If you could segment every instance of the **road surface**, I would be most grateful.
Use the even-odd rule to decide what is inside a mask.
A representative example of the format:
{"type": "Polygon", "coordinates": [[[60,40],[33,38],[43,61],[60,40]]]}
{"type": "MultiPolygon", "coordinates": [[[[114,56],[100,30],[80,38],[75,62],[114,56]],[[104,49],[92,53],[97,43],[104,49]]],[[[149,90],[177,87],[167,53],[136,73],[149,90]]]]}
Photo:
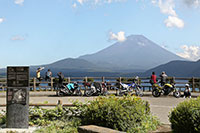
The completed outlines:
{"type": "MultiPolygon", "coordinates": [[[[179,103],[189,99],[180,98],[176,98],[172,96],[162,96],[158,98],[156,98],[150,95],[146,95],[142,97],[142,99],[148,101],[150,104],[150,108],[152,113],[160,119],[161,123],[166,124],[170,124],[168,118],[168,116],[171,110],[179,103]]],[[[86,102],[89,100],[93,100],[97,97],[88,97],[82,96],[84,97],[73,96],[59,97],[55,96],[55,92],[36,92],[38,93],[31,92],[30,103],[51,103],[55,104],[59,101],[57,100],[61,100],[63,104],[67,104],[72,103],[77,100],[81,102],[86,102]],[[37,93],[40,94],[38,97],[37,93]]],[[[6,102],[5,94],[0,93],[0,104],[5,104],[6,102]]],[[[5,107],[0,107],[0,109],[5,109],[5,107]]],[[[195,94],[198,95],[200,94],[195,94]]]]}

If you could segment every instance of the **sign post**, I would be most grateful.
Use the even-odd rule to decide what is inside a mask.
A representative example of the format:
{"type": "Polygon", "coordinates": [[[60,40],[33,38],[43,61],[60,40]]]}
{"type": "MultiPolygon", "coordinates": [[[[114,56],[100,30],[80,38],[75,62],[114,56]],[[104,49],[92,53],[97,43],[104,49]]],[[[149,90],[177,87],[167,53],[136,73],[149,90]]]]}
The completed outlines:
{"type": "Polygon", "coordinates": [[[7,67],[7,84],[6,107],[6,127],[9,128],[28,128],[29,126],[29,67],[7,67]]]}

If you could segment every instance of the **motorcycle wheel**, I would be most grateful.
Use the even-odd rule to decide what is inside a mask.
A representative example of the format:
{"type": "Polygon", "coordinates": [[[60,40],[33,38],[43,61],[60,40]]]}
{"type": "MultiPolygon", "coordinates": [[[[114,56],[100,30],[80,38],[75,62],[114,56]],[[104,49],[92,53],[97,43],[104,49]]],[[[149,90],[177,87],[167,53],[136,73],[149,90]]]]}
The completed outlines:
{"type": "Polygon", "coordinates": [[[85,91],[85,95],[89,97],[92,96],[93,92],[92,94],[92,90],[86,89],[85,91]]]}
{"type": "Polygon", "coordinates": [[[82,96],[82,94],[81,90],[76,90],[75,94],[78,96],[82,96]]]}
{"type": "Polygon", "coordinates": [[[161,94],[158,89],[154,89],[152,92],[152,95],[155,97],[159,97],[161,94]]]}
{"type": "Polygon", "coordinates": [[[64,96],[63,92],[62,92],[59,90],[56,92],[57,96],[62,97],[60,96],[64,96]]]}
{"type": "Polygon", "coordinates": [[[127,95],[127,91],[124,91],[120,89],[119,92],[119,94],[117,95],[122,96],[127,95]]]}
{"type": "Polygon", "coordinates": [[[136,91],[136,96],[142,97],[144,95],[142,90],[140,88],[136,88],[135,93],[136,91]]]}
{"type": "Polygon", "coordinates": [[[181,95],[180,91],[177,91],[173,92],[174,97],[179,98],[181,95]]]}

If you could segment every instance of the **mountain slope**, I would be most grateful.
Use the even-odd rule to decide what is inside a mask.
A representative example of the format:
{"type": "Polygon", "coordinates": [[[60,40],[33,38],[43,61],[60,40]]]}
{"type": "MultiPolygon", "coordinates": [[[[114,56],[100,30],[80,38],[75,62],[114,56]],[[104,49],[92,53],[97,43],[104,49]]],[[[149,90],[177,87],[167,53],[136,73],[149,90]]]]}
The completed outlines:
{"type": "MultiPolygon", "coordinates": [[[[67,75],[70,73],[74,74],[77,73],[83,74],[87,73],[100,72],[108,72],[110,71],[99,67],[92,63],[83,59],[65,58],[67,59],[60,60],[50,64],[36,66],[32,66],[30,67],[30,71],[31,75],[35,75],[36,71],[38,67],[45,67],[45,70],[42,70],[41,73],[43,76],[47,70],[47,69],[51,69],[52,72],[54,76],[59,72],[63,72],[66,76],[67,75]]],[[[79,76],[77,74],[75,75],[79,76]]]]}
{"type": "Polygon", "coordinates": [[[161,73],[163,71],[164,71],[168,74],[167,75],[171,76],[182,77],[200,77],[200,60],[195,62],[193,61],[172,61],[168,63],[158,66],[149,70],[144,73],[144,76],[150,75],[153,71],[156,72],[157,75],[161,73]]]}
{"type": "Polygon", "coordinates": [[[107,66],[117,70],[118,69],[122,70],[123,69],[143,69],[147,70],[154,67],[168,62],[174,60],[182,60],[184,59],[170,52],[151,41],[145,37],[141,35],[132,35],[128,37],[127,36],[127,40],[123,42],[118,42],[109,47],[102,50],[96,53],[88,55],[81,56],[78,58],[83,59],[84,59],[90,62],[92,62],[96,64],[101,64],[103,63],[107,65],[107,66]]]}
{"type": "Polygon", "coordinates": [[[65,69],[93,69],[98,67],[94,64],[90,62],[83,59],[78,59],[68,58],[66,59],[60,60],[56,62],[46,65],[45,64],[46,68],[48,66],[50,68],[65,69]]]}

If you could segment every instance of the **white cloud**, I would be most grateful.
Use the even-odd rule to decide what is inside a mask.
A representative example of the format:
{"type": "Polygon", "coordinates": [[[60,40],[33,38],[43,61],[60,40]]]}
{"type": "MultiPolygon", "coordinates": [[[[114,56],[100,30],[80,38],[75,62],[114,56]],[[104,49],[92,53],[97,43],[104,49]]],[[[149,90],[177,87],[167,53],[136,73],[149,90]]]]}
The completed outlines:
{"type": "Polygon", "coordinates": [[[168,17],[164,22],[166,26],[166,27],[171,28],[171,27],[182,28],[184,27],[184,21],[178,17],[178,16],[175,9],[175,4],[174,0],[151,0],[151,3],[158,6],[160,8],[160,12],[163,14],[169,15],[168,16],[168,17]]]}
{"type": "Polygon", "coordinates": [[[72,6],[73,8],[77,8],[77,4],[75,2],[72,6]]]}
{"type": "Polygon", "coordinates": [[[152,5],[153,4],[157,4],[157,0],[151,0],[152,5]]]}
{"type": "Polygon", "coordinates": [[[161,13],[170,15],[175,16],[177,16],[176,11],[174,9],[175,7],[174,0],[165,0],[163,3],[163,0],[159,0],[158,3],[158,5],[160,9],[161,13]]]}
{"type": "Polygon", "coordinates": [[[105,4],[105,3],[109,4],[115,2],[123,2],[127,0],[76,0],[79,4],[83,5],[84,3],[93,4],[91,5],[103,4],[101,3],[105,4]]]}
{"type": "Polygon", "coordinates": [[[0,18],[0,23],[4,22],[6,20],[4,18],[0,18]]]}
{"type": "Polygon", "coordinates": [[[189,7],[193,7],[198,8],[200,5],[200,0],[183,0],[185,4],[189,6],[189,7]]]}
{"type": "Polygon", "coordinates": [[[15,0],[14,2],[16,3],[14,4],[23,5],[24,1],[25,0],[15,0]]]}
{"type": "Polygon", "coordinates": [[[10,39],[13,41],[21,41],[26,39],[22,36],[18,35],[14,36],[10,39]]]}
{"type": "Polygon", "coordinates": [[[184,58],[195,61],[199,59],[200,57],[200,47],[198,46],[194,46],[182,45],[181,48],[183,51],[184,52],[178,53],[176,54],[184,58]]]}
{"type": "Polygon", "coordinates": [[[126,32],[121,31],[116,34],[112,32],[110,32],[110,35],[109,40],[116,40],[120,42],[122,42],[126,40],[125,33],[126,32]]]}
{"type": "Polygon", "coordinates": [[[168,16],[168,17],[164,22],[167,27],[172,27],[183,28],[184,26],[184,21],[179,18],[176,16],[168,16]]]}
{"type": "Polygon", "coordinates": [[[76,1],[82,5],[84,1],[85,2],[87,0],[78,0],[76,1]]]}

